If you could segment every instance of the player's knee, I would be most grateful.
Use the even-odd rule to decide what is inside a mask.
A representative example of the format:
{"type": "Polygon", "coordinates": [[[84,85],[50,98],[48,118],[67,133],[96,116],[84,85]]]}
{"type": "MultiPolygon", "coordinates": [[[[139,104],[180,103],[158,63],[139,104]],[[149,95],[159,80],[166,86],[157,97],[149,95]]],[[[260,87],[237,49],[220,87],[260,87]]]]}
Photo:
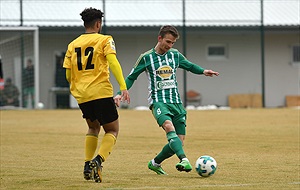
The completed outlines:
{"type": "Polygon", "coordinates": [[[117,138],[119,131],[117,130],[111,130],[105,133],[109,133],[115,136],[115,138],[117,138]]]}
{"type": "Polygon", "coordinates": [[[119,130],[119,124],[117,120],[116,121],[103,125],[103,126],[105,133],[110,133],[114,135],[116,137],[118,136],[119,130]]]}
{"type": "Polygon", "coordinates": [[[100,128],[89,127],[88,130],[88,134],[93,134],[97,136],[98,136],[99,132],[100,132],[100,128]]]}
{"type": "Polygon", "coordinates": [[[173,123],[169,120],[167,120],[163,123],[163,127],[166,132],[175,131],[175,129],[173,123]]]}

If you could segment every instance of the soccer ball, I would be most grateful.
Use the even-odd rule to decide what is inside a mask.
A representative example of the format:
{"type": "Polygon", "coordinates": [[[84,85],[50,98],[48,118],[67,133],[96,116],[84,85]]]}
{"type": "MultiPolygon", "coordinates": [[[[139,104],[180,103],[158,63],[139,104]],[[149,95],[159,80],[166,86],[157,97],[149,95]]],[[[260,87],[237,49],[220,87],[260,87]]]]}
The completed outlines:
{"type": "Polygon", "coordinates": [[[208,177],[212,175],[216,172],[217,168],[217,164],[216,160],[213,157],[206,155],[199,157],[196,161],[195,167],[196,171],[200,176],[204,177],[208,177]]]}
{"type": "Polygon", "coordinates": [[[37,105],[38,110],[39,109],[43,109],[44,108],[44,104],[41,102],[40,101],[37,105]]]}

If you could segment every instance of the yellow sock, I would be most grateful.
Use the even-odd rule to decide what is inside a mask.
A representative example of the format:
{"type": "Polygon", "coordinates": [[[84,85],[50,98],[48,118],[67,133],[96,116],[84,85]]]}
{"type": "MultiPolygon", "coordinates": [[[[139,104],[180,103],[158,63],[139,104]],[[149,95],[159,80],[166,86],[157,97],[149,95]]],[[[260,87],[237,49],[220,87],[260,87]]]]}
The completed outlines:
{"type": "Polygon", "coordinates": [[[99,153],[98,153],[101,157],[103,160],[104,162],[110,154],[116,142],[116,138],[113,134],[109,133],[106,133],[104,136],[100,145],[99,153]]]}
{"type": "Polygon", "coordinates": [[[87,134],[85,138],[85,161],[89,161],[93,159],[95,152],[97,148],[98,142],[98,137],[92,134],[87,134]]]}

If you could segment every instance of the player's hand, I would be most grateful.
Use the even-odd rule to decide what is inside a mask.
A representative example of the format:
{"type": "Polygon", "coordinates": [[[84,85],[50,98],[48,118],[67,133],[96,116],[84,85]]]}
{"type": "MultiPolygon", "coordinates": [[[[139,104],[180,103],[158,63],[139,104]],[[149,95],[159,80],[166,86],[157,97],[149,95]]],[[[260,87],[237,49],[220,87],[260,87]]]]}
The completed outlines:
{"type": "Polygon", "coordinates": [[[212,70],[204,70],[203,74],[206,76],[214,77],[213,76],[213,75],[218,76],[219,74],[219,73],[212,70]]]}
{"type": "Polygon", "coordinates": [[[117,94],[114,98],[114,101],[117,107],[121,106],[120,105],[120,101],[121,103],[122,96],[118,94],[118,96],[117,94]]]}
{"type": "Polygon", "coordinates": [[[128,103],[126,104],[130,104],[130,99],[129,92],[127,90],[123,90],[122,92],[121,90],[121,100],[122,102],[125,101],[128,103]]]}
{"type": "Polygon", "coordinates": [[[121,95],[119,95],[119,94],[114,97],[114,101],[117,107],[119,107],[121,102],[125,101],[129,104],[130,103],[130,99],[129,92],[127,90],[123,90],[122,92],[121,90],[121,95]]]}

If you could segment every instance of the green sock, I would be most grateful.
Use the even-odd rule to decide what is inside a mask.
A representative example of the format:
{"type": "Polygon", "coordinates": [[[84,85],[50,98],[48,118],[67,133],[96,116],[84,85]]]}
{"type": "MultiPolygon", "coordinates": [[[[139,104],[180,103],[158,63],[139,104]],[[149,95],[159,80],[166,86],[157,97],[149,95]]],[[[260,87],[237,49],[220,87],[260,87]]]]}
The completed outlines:
{"type": "Polygon", "coordinates": [[[159,164],[165,160],[166,159],[174,155],[175,154],[173,150],[170,148],[169,144],[166,144],[161,151],[154,159],[155,163],[159,164]]]}
{"type": "Polygon", "coordinates": [[[177,135],[175,131],[172,131],[167,133],[167,138],[169,142],[169,145],[170,147],[180,160],[181,160],[186,157],[183,149],[181,140],[180,139],[177,135]]]}

